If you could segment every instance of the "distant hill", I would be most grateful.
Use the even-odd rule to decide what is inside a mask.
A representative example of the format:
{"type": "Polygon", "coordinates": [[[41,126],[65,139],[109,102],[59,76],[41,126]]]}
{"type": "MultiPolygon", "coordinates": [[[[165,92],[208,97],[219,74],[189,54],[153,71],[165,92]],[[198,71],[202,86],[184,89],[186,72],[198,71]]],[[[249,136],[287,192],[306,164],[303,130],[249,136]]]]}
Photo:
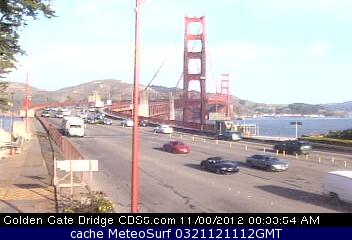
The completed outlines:
{"type": "Polygon", "coordinates": [[[346,101],[348,102],[338,103],[334,103],[326,104],[322,105],[324,106],[328,109],[334,111],[344,111],[352,113],[352,101],[346,101]]]}
{"type": "MultiPolygon", "coordinates": [[[[130,100],[132,96],[133,85],[116,79],[106,79],[102,80],[95,80],[74,86],[67,87],[53,91],[48,91],[32,87],[29,88],[30,95],[33,103],[55,102],[59,102],[67,100],[83,100],[88,98],[93,92],[97,92],[101,96],[103,100],[110,98],[114,101],[125,100],[130,100]]],[[[240,99],[234,95],[232,98],[235,114],[240,115],[267,114],[323,114],[329,116],[338,116],[345,115],[345,112],[352,112],[352,101],[343,103],[339,103],[315,105],[302,103],[284,104],[272,104],[258,103],[251,101],[240,99]]],[[[172,92],[175,98],[182,98],[183,90],[179,88],[171,88],[152,85],[147,89],[150,99],[152,100],[168,99],[170,93],[172,92]]],[[[15,107],[20,108],[23,104],[25,89],[25,84],[22,83],[10,82],[7,92],[15,92],[15,107]]],[[[193,97],[197,97],[200,92],[193,91],[189,94],[193,97]]],[[[144,90],[145,86],[141,85],[139,89],[144,90]]],[[[214,93],[208,93],[209,97],[214,93]]]]}

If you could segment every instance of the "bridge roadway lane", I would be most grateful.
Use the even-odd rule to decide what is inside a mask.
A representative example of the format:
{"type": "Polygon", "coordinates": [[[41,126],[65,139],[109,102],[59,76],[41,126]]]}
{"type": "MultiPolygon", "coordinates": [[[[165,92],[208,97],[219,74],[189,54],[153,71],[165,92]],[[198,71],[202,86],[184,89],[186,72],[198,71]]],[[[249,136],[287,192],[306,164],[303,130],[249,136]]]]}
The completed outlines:
{"type": "MultiPolygon", "coordinates": [[[[192,154],[178,155],[164,152],[159,149],[164,143],[170,140],[169,135],[153,134],[150,128],[141,128],[140,187],[140,202],[141,212],[298,212],[352,212],[352,206],[335,202],[321,195],[323,178],[326,172],[334,170],[332,166],[322,165],[302,160],[290,159],[290,167],[288,171],[275,173],[245,167],[245,157],[258,152],[254,150],[245,151],[242,145],[234,144],[232,149],[226,144],[217,145],[212,141],[203,142],[198,139],[194,142],[189,138],[181,140],[192,146],[192,154]],[[199,162],[210,156],[221,156],[239,161],[241,166],[240,173],[232,175],[223,176],[204,171],[199,168],[199,162]]],[[[131,152],[131,128],[124,128],[117,126],[86,125],[88,136],[84,138],[70,138],[88,159],[99,159],[100,172],[94,175],[94,181],[96,188],[105,192],[116,204],[118,212],[130,212],[131,152]]]]}

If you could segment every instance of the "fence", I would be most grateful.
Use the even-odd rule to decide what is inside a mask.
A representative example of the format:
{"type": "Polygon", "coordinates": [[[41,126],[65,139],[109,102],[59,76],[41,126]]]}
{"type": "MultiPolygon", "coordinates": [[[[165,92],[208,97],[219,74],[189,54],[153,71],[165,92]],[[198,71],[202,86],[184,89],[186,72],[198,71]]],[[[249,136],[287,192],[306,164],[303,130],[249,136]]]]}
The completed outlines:
{"type": "Polygon", "coordinates": [[[81,160],[85,159],[84,157],[72,143],[69,139],[62,135],[60,131],[52,124],[48,123],[48,121],[40,116],[36,115],[36,117],[41,123],[47,131],[48,132],[50,136],[59,148],[61,151],[65,159],[72,160],[76,159],[81,160]]]}
{"type": "MultiPolygon", "coordinates": [[[[62,135],[62,134],[57,127],[50,123],[44,118],[40,117],[38,113],[36,113],[36,117],[48,133],[50,137],[55,143],[61,151],[62,154],[65,160],[84,160],[85,158],[68,138],[62,135]]],[[[78,174],[71,172],[68,174],[72,176],[69,179],[67,174],[57,171],[56,163],[56,159],[54,159],[54,176],[52,176],[54,179],[54,184],[59,186],[58,190],[60,191],[60,187],[70,187],[71,190],[69,195],[73,196],[73,186],[86,187],[89,191],[92,186],[92,174],[87,172],[78,172],[78,174]],[[62,180],[71,182],[69,184],[65,183],[58,183],[62,180]],[[74,184],[73,181],[79,182],[78,184],[74,184]],[[59,182],[58,179],[62,179],[59,182]]]]}

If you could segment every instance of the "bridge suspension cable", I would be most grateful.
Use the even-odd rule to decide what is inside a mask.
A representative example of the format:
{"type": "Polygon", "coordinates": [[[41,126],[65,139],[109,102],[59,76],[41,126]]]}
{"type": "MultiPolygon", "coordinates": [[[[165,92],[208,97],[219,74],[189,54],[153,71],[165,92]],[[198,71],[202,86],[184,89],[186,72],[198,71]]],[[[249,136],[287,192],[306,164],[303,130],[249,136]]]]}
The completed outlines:
{"type": "MultiPolygon", "coordinates": [[[[170,47],[167,53],[161,63],[156,71],[153,75],[151,79],[144,89],[145,90],[147,90],[155,79],[156,79],[160,71],[164,65],[167,61],[170,55],[170,49],[171,49],[170,47]]],[[[178,38],[181,32],[181,31],[180,29],[177,33],[172,45],[175,45],[178,38]]]]}

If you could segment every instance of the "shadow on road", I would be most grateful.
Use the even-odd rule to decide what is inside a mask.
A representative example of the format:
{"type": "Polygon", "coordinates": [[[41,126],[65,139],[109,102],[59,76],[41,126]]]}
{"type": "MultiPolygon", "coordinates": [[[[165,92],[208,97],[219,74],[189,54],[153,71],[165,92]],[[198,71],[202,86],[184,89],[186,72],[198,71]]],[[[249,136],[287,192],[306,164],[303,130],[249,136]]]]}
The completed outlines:
{"type": "Polygon", "coordinates": [[[261,169],[249,166],[247,163],[243,162],[237,161],[239,167],[241,168],[252,169],[256,169],[260,171],[261,170],[263,169],[261,169]]]}
{"type": "Polygon", "coordinates": [[[152,149],[164,152],[167,152],[165,151],[164,151],[162,147],[155,147],[152,149]]]}
{"type": "Polygon", "coordinates": [[[206,171],[202,168],[201,168],[200,164],[196,164],[189,163],[185,164],[184,165],[184,166],[199,170],[200,171],[204,171],[202,172],[206,171]]]}
{"type": "Polygon", "coordinates": [[[301,190],[284,187],[280,186],[268,185],[264,185],[262,186],[258,186],[256,187],[260,189],[277,195],[283,197],[288,198],[294,200],[300,201],[327,208],[333,210],[341,212],[352,212],[352,205],[337,200],[323,195],[309,192],[301,190]]]}

